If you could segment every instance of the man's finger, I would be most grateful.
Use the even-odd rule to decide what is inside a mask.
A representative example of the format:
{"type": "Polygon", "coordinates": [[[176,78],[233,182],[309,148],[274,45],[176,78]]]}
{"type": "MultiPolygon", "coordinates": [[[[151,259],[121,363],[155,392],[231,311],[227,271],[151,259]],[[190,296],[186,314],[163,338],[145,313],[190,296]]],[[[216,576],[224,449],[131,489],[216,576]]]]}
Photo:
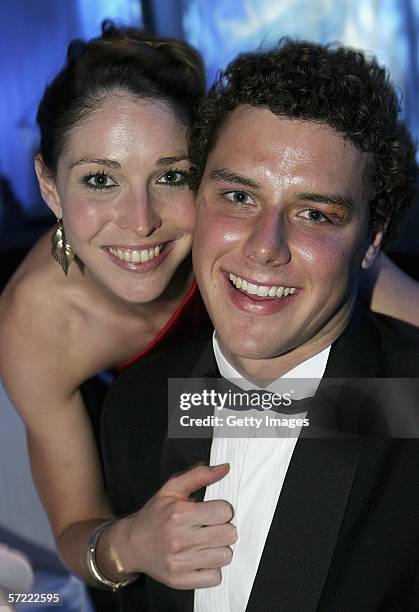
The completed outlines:
{"type": "Polygon", "coordinates": [[[164,495],[169,495],[183,499],[188,499],[191,494],[220,480],[225,477],[229,470],[229,464],[225,463],[217,466],[197,466],[179,475],[171,477],[163,486],[159,492],[164,495]]]}

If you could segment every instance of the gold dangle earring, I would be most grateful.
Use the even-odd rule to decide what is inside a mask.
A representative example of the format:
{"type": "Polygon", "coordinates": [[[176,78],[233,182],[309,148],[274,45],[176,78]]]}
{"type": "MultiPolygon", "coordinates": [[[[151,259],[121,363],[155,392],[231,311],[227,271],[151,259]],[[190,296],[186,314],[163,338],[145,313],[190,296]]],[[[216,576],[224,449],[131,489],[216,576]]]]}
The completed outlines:
{"type": "Polygon", "coordinates": [[[58,226],[52,235],[51,240],[51,253],[53,257],[59,264],[62,268],[66,276],[67,275],[69,267],[75,256],[75,254],[71,245],[66,239],[63,225],[61,219],[57,219],[58,226]]]}

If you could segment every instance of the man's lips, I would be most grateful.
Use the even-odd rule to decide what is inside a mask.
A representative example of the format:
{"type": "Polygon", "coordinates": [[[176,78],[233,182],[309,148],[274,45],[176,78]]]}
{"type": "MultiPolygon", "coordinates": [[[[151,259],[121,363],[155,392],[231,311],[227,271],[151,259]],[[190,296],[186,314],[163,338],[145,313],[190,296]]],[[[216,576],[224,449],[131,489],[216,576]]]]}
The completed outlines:
{"type": "Polygon", "coordinates": [[[234,287],[242,292],[246,293],[254,298],[258,297],[268,299],[282,298],[296,293],[297,288],[292,286],[265,284],[258,284],[251,280],[243,278],[229,271],[228,276],[229,280],[234,287]]]}
{"type": "MultiPolygon", "coordinates": [[[[269,289],[276,288],[276,292],[280,287],[276,285],[256,285],[256,283],[250,283],[256,287],[256,292],[248,294],[247,290],[250,281],[247,281],[247,287],[244,291],[242,287],[236,288],[238,276],[233,274],[237,278],[234,282],[229,279],[230,273],[223,273],[222,277],[227,295],[234,306],[241,311],[255,315],[273,315],[286,308],[294,301],[299,294],[299,289],[292,287],[283,287],[282,297],[269,297],[269,289]],[[269,287],[267,297],[256,294],[258,287],[269,287]],[[285,289],[295,289],[294,293],[285,292],[285,289]]],[[[254,287],[250,287],[250,291],[254,291],[254,287]]]]}

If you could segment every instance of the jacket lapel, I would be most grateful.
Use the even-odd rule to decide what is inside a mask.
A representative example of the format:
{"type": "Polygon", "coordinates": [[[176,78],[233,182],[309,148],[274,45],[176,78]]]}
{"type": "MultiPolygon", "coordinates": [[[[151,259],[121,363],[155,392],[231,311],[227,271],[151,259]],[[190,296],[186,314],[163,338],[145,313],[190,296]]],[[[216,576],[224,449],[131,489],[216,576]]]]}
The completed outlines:
{"type": "MultiPolygon", "coordinates": [[[[169,477],[175,473],[183,471],[201,462],[205,463],[209,462],[212,438],[210,436],[206,438],[180,438],[166,437],[163,445],[161,467],[161,472],[162,482],[165,482],[169,477]]],[[[208,372],[218,371],[212,347],[212,342],[208,342],[201,353],[197,355],[197,360],[195,365],[191,372],[185,377],[201,379],[205,377],[208,372]]],[[[203,499],[205,492],[203,489],[196,498],[203,499]]]]}
{"type": "Polygon", "coordinates": [[[381,356],[381,336],[370,314],[361,307],[357,306],[350,322],[344,332],[332,346],[324,377],[324,379],[337,378],[375,378],[383,375],[383,368],[381,356]]]}
{"type": "MultiPolygon", "coordinates": [[[[307,612],[314,612],[317,608],[329,570],[356,471],[363,440],[358,438],[349,439],[337,432],[334,439],[300,437],[296,445],[276,509],[247,607],[247,612],[259,612],[263,610],[303,610],[307,612]]],[[[367,314],[358,309],[345,332],[332,347],[324,378],[380,377],[381,368],[379,357],[379,335],[367,314]]],[[[312,408],[316,408],[316,397],[312,408]]]]}
{"type": "MultiPolygon", "coordinates": [[[[161,479],[163,483],[172,475],[190,468],[199,463],[209,463],[212,438],[174,438],[166,437],[163,445],[161,467],[161,479]]],[[[193,612],[194,600],[194,590],[174,590],[148,578],[148,591],[150,595],[151,610],[170,612],[193,612]]],[[[212,348],[212,342],[209,342],[201,354],[197,355],[197,359],[194,369],[187,375],[191,378],[204,378],[207,372],[216,370],[217,368],[212,348]]],[[[199,501],[203,501],[206,489],[201,489],[192,496],[199,501]]]]}
{"type": "Polygon", "coordinates": [[[300,439],[296,446],[273,519],[247,608],[248,612],[272,609],[279,610],[302,610],[310,612],[316,609],[327,575],[351,488],[359,456],[361,442],[357,440],[300,439]]]}

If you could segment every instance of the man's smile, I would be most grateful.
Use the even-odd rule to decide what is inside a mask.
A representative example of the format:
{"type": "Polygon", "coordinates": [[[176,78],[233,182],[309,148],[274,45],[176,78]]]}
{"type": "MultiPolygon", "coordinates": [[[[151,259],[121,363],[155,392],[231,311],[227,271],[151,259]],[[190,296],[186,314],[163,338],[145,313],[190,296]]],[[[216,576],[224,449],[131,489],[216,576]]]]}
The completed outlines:
{"type": "Polygon", "coordinates": [[[298,289],[294,287],[274,285],[263,285],[257,284],[247,279],[241,277],[230,272],[227,276],[235,288],[252,296],[256,296],[266,298],[279,298],[286,297],[289,295],[293,295],[298,289]]]}
{"type": "MultiPolygon", "coordinates": [[[[293,294],[288,293],[291,287],[287,287],[288,291],[287,296],[279,297],[262,296],[257,293],[259,287],[265,287],[272,288],[265,285],[258,285],[247,281],[247,279],[241,279],[245,284],[246,289],[243,289],[243,285],[238,289],[235,284],[229,277],[229,273],[222,273],[221,277],[226,294],[230,302],[240,311],[253,315],[274,315],[291,304],[300,292],[296,290],[293,294]],[[250,284],[250,291],[254,293],[248,293],[250,284]]],[[[284,293],[285,287],[273,286],[278,290],[282,288],[284,293]]]]}

